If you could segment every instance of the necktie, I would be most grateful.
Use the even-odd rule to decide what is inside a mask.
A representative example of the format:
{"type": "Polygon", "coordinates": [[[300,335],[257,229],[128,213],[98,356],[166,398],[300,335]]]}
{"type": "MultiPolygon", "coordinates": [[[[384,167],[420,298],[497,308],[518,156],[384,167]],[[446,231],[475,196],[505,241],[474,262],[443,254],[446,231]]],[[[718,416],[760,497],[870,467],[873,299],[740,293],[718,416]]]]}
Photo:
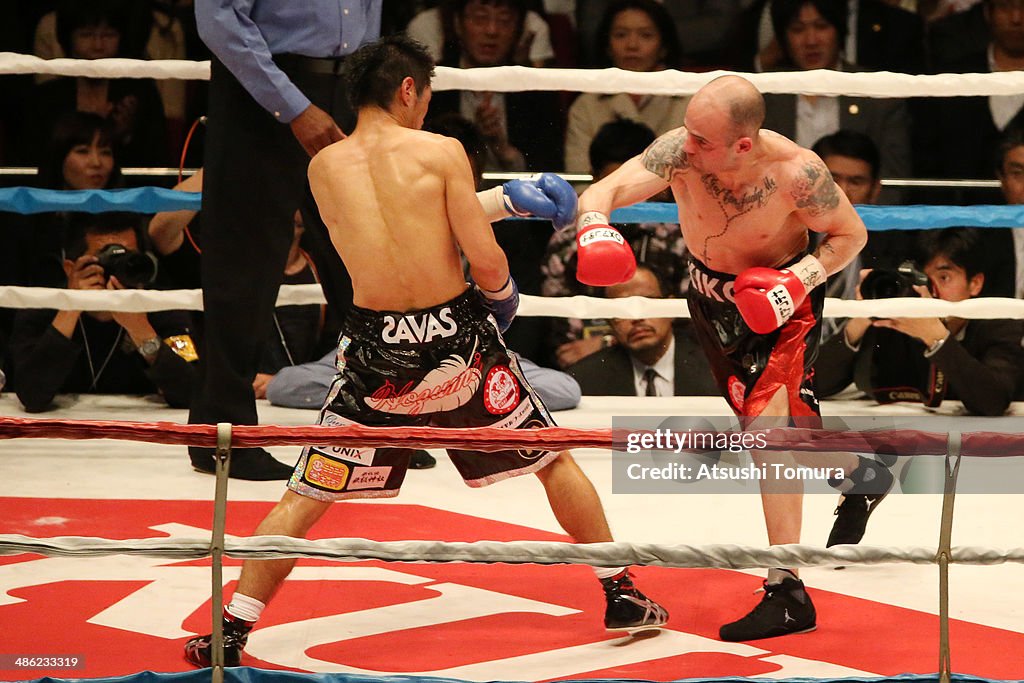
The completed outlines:
{"type": "Polygon", "coordinates": [[[645,396],[658,396],[658,394],[655,383],[655,379],[657,375],[656,371],[652,368],[648,367],[643,374],[643,379],[645,387],[645,396]]]}

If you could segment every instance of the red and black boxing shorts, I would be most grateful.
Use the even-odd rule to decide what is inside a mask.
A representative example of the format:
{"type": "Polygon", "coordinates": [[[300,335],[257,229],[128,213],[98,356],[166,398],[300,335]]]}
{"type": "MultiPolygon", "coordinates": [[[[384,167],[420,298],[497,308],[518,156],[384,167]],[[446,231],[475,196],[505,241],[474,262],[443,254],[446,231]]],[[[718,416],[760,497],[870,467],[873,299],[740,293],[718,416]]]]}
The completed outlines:
{"type": "MultiPolygon", "coordinates": [[[[451,301],[427,309],[403,312],[372,311],[353,306],[349,312],[340,337],[336,363],[337,372],[319,416],[320,425],[479,427],[522,429],[556,426],[548,411],[525,378],[516,358],[509,352],[492,318],[471,288],[451,301]]],[[[405,477],[411,452],[407,449],[306,446],[287,486],[301,495],[324,501],[397,495],[405,477]]],[[[448,448],[449,456],[467,485],[478,488],[502,479],[538,471],[558,456],[556,452],[512,450],[489,453],[448,448]]]]}
{"type": "MultiPolygon", "coordinates": [[[[766,335],[755,334],[746,324],[736,306],[733,291],[735,275],[714,271],[691,255],[689,266],[690,281],[687,300],[694,328],[707,358],[719,390],[737,415],[758,416],[780,387],[786,387],[792,417],[820,418],[820,407],[814,391],[813,366],[820,342],[822,313],[825,295],[825,287],[816,287],[798,308],[792,318],[780,328],[766,335]]],[[[806,428],[816,425],[800,423],[806,428]]]]}

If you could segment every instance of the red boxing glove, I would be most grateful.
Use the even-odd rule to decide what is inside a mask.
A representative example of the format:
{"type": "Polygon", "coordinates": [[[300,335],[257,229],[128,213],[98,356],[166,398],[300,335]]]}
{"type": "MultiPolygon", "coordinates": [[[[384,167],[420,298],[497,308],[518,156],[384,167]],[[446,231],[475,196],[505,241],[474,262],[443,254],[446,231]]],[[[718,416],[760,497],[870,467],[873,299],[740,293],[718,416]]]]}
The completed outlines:
{"type": "Polygon", "coordinates": [[[826,280],[827,274],[821,263],[813,255],[808,255],[792,266],[781,270],[763,267],[748,268],[737,276],[734,285],[735,302],[743,319],[754,333],[767,334],[777,329],[787,322],[803,302],[809,291],[826,280]]]}
{"type": "Polygon", "coordinates": [[[608,225],[608,217],[593,210],[582,215],[578,222],[577,244],[578,248],[577,263],[577,279],[587,285],[604,287],[625,282],[632,278],[636,270],[636,261],[631,248],[617,230],[608,225]]]}

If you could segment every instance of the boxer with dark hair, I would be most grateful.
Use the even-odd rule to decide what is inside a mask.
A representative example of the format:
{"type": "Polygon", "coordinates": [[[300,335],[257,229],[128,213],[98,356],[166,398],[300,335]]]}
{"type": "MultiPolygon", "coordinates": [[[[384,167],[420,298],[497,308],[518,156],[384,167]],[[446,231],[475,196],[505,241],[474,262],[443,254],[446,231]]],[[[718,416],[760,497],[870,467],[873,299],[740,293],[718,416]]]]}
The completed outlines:
{"type": "MultiPolygon", "coordinates": [[[[466,152],[456,140],[420,130],[431,96],[432,60],[421,45],[399,35],[362,47],[346,63],[359,121],[351,136],[320,151],[310,163],[309,182],[332,240],[352,277],[354,302],[342,327],[336,364],[338,370],[318,420],[325,425],[484,427],[531,429],[555,424],[501,337],[517,312],[518,292],[477,195],[466,152]],[[394,91],[388,107],[381,107],[363,85],[387,82],[394,91]],[[466,256],[475,285],[466,284],[459,253],[466,256]]],[[[408,465],[408,451],[389,447],[345,449],[310,445],[304,449],[282,499],[256,530],[256,534],[303,537],[335,500],[397,496],[408,465]]],[[[542,483],[557,521],[579,543],[611,542],[612,538],[596,491],[568,452],[510,450],[487,454],[449,448],[450,458],[468,486],[481,487],[509,477],[535,473],[542,483]]],[[[224,609],[225,664],[237,666],[251,626],[294,566],[294,558],[246,562],[233,601],[224,609]]],[[[595,568],[606,595],[605,627],[613,631],[658,627],[668,621],[665,610],[636,590],[626,568],[595,568]]],[[[186,646],[186,659],[199,666],[210,665],[210,636],[192,638],[186,646]]]]}

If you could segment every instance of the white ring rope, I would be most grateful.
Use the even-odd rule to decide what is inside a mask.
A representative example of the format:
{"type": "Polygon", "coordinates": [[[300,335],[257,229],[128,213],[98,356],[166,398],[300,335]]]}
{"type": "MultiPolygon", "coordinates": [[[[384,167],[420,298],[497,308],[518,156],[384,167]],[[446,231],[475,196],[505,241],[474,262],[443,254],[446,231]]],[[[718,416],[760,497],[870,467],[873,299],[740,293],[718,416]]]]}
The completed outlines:
{"type": "MultiPolygon", "coordinates": [[[[398,562],[447,562],[533,564],[581,564],[610,567],[630,565],[694,568],[752,569],[779,566],[816,566],[895,563],[924,565],[936,563],[937,549],[924,547],[880,547],[860,545],[843,545],[830,548],[799,544],[780,545],[764,548],[726,544],[698,546],[684,545],[633,544],[624,542],[585,544],[538,541],[511,541],[446,542],[429,540],[383,542],[364,539],[343,538],[311,540],[280,536],[225,538],[225,555],[240,559],[315,558],[348,562],[375,560],[398,562]]],[[[0,535],[0,556],[29,553],[57,556],[137,555],[186,559],[202,558],[210,555],[210,538],[177,537],[115,540],[98,537],[65,537],[37,538],[13,534],[0,535]]],[[[952,549],[951,562],[966,565],[992,565],[1008,563],[1024,563],[1024,548],[1003,549],[973,546],[960,546],[952,549]]]]}
{"type": "MultiPolygon", "coordinates": [[[[72,290],[57,288],[0,286],[0,307],[20,309],[53,309],[58,310],[148,312],[167,310],[202,310],[202,290],[72,290]]],[[[828,298],[825,302],[824,317],[941,317],[954,316],[966,319],[1024,319],[1024,299],[983,297],[957,302],[936,299],[902,298],[862,301],[828,298]]],[[[522,317],[609,318],[630,318],[661,317],[689,318],[686,302],[681,299],[654,299],[639,297],[612,299],[580,296],[566,297],[547,297],[523,295],[517,315],[522,317]]],[[[319,285],[282,285],[277,301],[277,306],[319,304],[326,302],[319,285]]]]}
{"type": "MultiPolygon", "coordinates": [[[[437,67],[433,88],[438,91],[455,89],[508,92],[532,90],[563,90],[581,92],[685,95],[693,93],[712,78],[731,72],[721,71],[694,73],[673,70],[641,73],[615,69],[557,69],[504,66],[472,69],[437,67]]],[[[887,72],[839,72],[828,70],[745,74],[762,92],[881,97],[1014,95],[1024,92],[1024,72],[916,75],[887,72]]],[[[3,52],[0,56],[0,74],[46,74],[103,78],[129,77],[167,79],[208,80],[210,76],[210,61],[103,59],[92,60],[62,59],[44,60],[31,55],[3,52]]]]}

